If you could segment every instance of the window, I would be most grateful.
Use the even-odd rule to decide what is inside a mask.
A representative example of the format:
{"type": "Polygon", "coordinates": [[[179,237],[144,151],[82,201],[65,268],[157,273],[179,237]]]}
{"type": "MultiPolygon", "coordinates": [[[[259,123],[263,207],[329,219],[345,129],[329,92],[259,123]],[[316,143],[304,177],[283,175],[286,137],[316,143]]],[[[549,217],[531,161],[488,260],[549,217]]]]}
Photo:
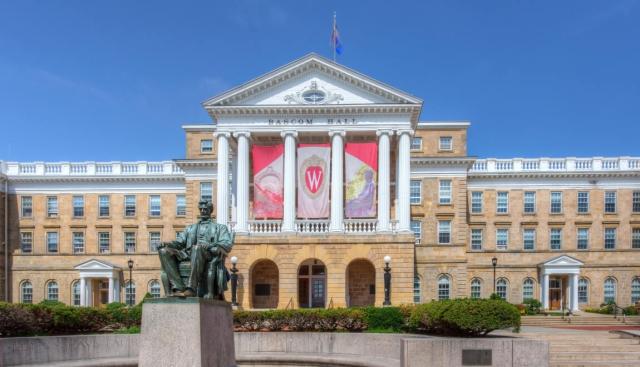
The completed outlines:
{"type": "Polygon", "coordinates": [[[421,303],[421,281],[418,275],[414,275],[413,290],[413,302],[416,304],[421,303]]]}
{"type": "Polygon", "coordinates": [[[524,193],[524,213],[529,213],[527,214],[535,213],[536,209],[536,192],[532,191],[527,191],[525,192],[524,193]]]}
{"type": "Polygon", "coordinates": [[[471,292],[470,297],[473,299],[477,299],[481,298],[481,281],[476,278],[471,281],[471,292]]]}
{"type": "Polygon", "coordinates": [[[527,228],[523,230],[523,249],[526,250],[535,250],[536,230],[533,228],[527,228]]]}
{"type": "Polygon", "coordinates": [[[33,302],[33,291],[31,282],[27,281],[23,281],[21,285],[21,303],[28,304],[32,304],[33,302]]]}
{"type": "Polygon", "coordinates": [[[550,233],[550,249],[553,250],[560,250],[562,246],[562,229],[558,228],[551,228],[550,233]]]}
{"type": "Polygon", "coordinates": [[[161,199],[160,195],[150,195],[149,200],[149,215],[155,217],[157,217],[161,215],[161,199]]]}
{"type": "Polygon", "coordinates": [[[438,224],[438,243],[441,244],[449,244],[451,241],[451,221],[447,220],[445,221],[439,221],[438,224]]]}
{"type": "Polygon", "coordinates": [[[444,136],[439,138],[439,150],[446,151],[451,151],[452,149],[452,137],[448,136],[444,136]]]}
{"type": "Polygon", "coordinates": [[[410,203],[413,204],[420,204],[421,202],[421,180],[411,180],[410,183],[410,203]]]}
{"type": "Polygon", "coordinates": [[[604,245],[605,249],[615,249],[616,245],[616,232],[617,232],[616,228],[605,228],[605,243],[604,245]]]}
{"type": "Polygon", "coordinates": [[[31,253],[33,250],[33,233],[31,232],[21,232],[21,252],[24,253],[31,253]]]}
{"type": "Polygon", "coordinates": [[[413,137],[411,141],[411,145],[410,149],[414,151],[418,151],[422,150],[422,138],[420,137],[413,137]]]}
{"type": "Polygon", "coordinates": [[[49,217],[53,217],[57,216],[59,212],[58,207],[58,198],[55,196],[51,196],[47,197],[47,216],[49,217]]]}
{"type": "Polygon", "coordinates": [[[203,153],[212,153],[213,151],[213,140],[209,139],[204,139],[200,141],[200,152],[203,153]]]}
{"type": "Polygon", "coordinates": [[[420,239],[421,237],[421,230],[422,222],[419,220],[411,220],[410,226],[411,224],[411,230],[412,230],[414,234],[416,239],[420,239]]]}
{"type": "Polygon", "coordinates": [[[640,213],[640,191],[633,191],[632,198],[632,211],[635,213],[640,213]]]}
{"type": "Polygon", "coordinates": [[[102,253],[109,253],[110,251],[110,233],[108,232],[99,232],[98,235],[99,252],[102,253]]]}
{"type": "Polygon", "coordinates": [[[633,305],[640,301],[640,278],[636,277],[632,280],[631,287],[631,304],[633,305]]]}
{"type": "Polygon", "coordinates": [[[124,249],[126,253],[131,253],[135,252],[136,246],[136,233],[134,232],[125,232],[124,235],[125,239],[124,243],[125,247],[125,249],[124,249]]]}
{"type": "Polygon", "coordinates": [[[124,213],[125,217],[132,217],[136,216],[136,196],[134,195],[125,195],[124,200],[124,207],[125,205],[124,213]]]}
{"type": "Polygon", "coordinates": [[[483,192],[479,191],[474,191],[472,192],[471,205],[471,212],[475,214],[480,213],[482,213],[483,209],[483,192]]]}
{"type": "Polygon", "coordinates": [[[160,298],[160,282],[157,280],[152,280],[149,284],[149,292],[153,298],[160,298]]]}
{"type": "Polygon", "coordinates": [[[505,279],[501,278],[497,280],[496,285],[496,292],[498,296],[504,300],[508,299],[507,298],[507,282],[505,279]]]}
{"type": "Polygon", "coordinates": [[[578,192],[577,202],[578,206],[577,209],[578,213],[588,213],[589,211],[589,192],[585,191],[582,191],[578,192]]]}
{"type": "Polygon", "coordinates": [[[84,216],[84,197],[82,196],[73,196],[72,200],[73,206],[73,217],[80,218],[84,216]]]}
{"type": "Polygon", "coordinates": [[[508,229],[502,228],[496,230],[496,248],[499,250],[506,250],[508,246],[508,229]]]}
{"type": "Polygon", "coordinates": [[[200,198],[201,202],[202,200],[212,202],[212,183],[210,182],[201,182],[200,185],[200,198]]]}
{"type": "Polygon", "coordinates": [[[158,250],[158,246],[160,245],[161,241],[161,232],[157,232],[155,231],[153,232],[149,232],[149,251],[152,252],[157,252],[158,250]]]}
{"type": "Polygon", "coordinates": [[[585,250],[588,249],[589,235],[589,229],[587,228],[578,228],[577,231],[577,249],[581,250],[585,250]]]}
{"type": "Polygon", "coordinates": [[[47,300],[56,301],[58,301],[59,292],[58,291],[58,286],[57,282],[53,281],[51,281],[47,283],[47,300]]]}
{"type": "Polygon", "coordinates": [[[531,300],[534,299],[534,282],[531,278],[527,278],[523,283],[523,287],[522,292],[523,302],[527,300],[531,300]]]}
{"type": "Polygon", "coordinates": [[[130,306],[134,306],[135,304],[136,292],[136,287],[134,282],[128,281],[125,284],[125,303],[130,306]]]}
{"type": "Polygon", "coordinates": [[[446,205],[451,204],[451,180],[440,180],[439,185],[439,202],[440,204],[444,204],[446,205]]]}
{"type": "Polygon", "coordinates": [[[557,214],[562,212],[562,192],[556,191],[552,192],[551,193],[551,200],[550,209],[551,213],[557,214]]]}
{"type": "Polygon", "coordinates": [[[483,238],[483,230],[481,229],[472,229],[471,232],[471,249],[474,250],[482,250],[483,238]]]}
{"type": "Polygon", "coordinates": [[[614,191],[606,191],[605,194],[605,213],[615,213],[616,211],[617,193],[614,191]]]}
{"type": "Polygon", "coordinates": [[[186,214],[186,200],[185,195],[176,195],[176,216],[185,216],[186,214]]]}
{"type": "Polygon", "coordinates": [[[58,232],[47,232],[46,236],[47,244],[47,251],[50,253],[57,253],[58,251],[58,232]]]}
{"type": "Polygon", "coordinates": [[[446,275],[441,275],[438,280],[438,300],[446,300],[450,298],[450,280],[448,276],[446,275]]]}
{"type": "Polygon", "coordinates": [[[633,228],[632,231],[632,246],[630,246],[634,249],[640,249],[640,228],[633,228]]]}
{"type": "Polygon", "coordinates": [[[616,298],[616,280],[610,277],[605,280],[604,285],[604,303],[606,303],[615,302],[616,298]]]}
{"type": "Polygon", "coordinates": [[[33,206],[32,197],[30,196],[22,196],[21,199],[21,216],[26,218],[28,217],[32,217],[33,211],[33,206]]]}
{"type": "Polygon", "coordinates": [[[501,214],[504,213],[508,213],[508,192],[507,192],[502,191],[497,193],[497,197],[496,202],[497,213],[501,214]]]}
{"type": "Polygon", "coordinates": [[[578,299],[579,303],[583,303],[584,304],[588,303],[588,282],[589,281],[584,278],[580,278],[578,282],[578,299]]]}
{"type": "Polygon", "coordinates": [[[81,305],[81,301],[80,294],[81,296],[80,287],[80,281],[75,280],[72,284],[72,305],[75,306],[79,306],[81,305]]]}
{"type": "Polygon", "coordinates": [[[73,232],[72,234],[72,238],[73,252],[76,254],[80,253],[84,253],[85,247],[85,241],[84,232],[73,232]]]}
{"type": "Polygon", "coordinates": [[[99,216],[102,217],[108,217],[110,214],[110,199],[108,195],[100,195],[99,198],[99,216]]]}

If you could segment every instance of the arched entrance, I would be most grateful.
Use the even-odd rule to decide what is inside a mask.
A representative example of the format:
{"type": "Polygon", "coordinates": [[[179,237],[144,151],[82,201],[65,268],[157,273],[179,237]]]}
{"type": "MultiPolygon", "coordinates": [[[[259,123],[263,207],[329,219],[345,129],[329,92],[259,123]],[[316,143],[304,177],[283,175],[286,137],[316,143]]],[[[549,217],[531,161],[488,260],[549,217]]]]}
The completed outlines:
{"type": "Polygon", "coordinates": [[[365,306],[372,306],[375,302],[375,267],[371,262],[365,259],[358,259],[352,261],[347,268],[346,286],[347,292],[347,305],[350,307],[365,306]]]}
{"type": "Polygon", "coordinates": [[[266,260],[258,260],[252,267],[250,278],[251,300],[251,307],[259,309],[262,308],[277,308],[279,299],[279,271],[277,266],[273,261],[264,259],[266,260]]]}
{"type": "Polygon", "coordinates": [[[326,304],[326,267],[320,260],[314,259],[310,259],[303,262],[300,266],[298,273],[298,299],[300,308],[324,308],[326,304]]]}

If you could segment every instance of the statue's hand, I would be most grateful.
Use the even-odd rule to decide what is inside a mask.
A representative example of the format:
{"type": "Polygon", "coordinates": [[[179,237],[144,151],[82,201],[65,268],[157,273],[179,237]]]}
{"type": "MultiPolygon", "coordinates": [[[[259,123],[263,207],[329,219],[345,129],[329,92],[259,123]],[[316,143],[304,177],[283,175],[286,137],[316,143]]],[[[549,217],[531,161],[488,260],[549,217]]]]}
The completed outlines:
{"type": "Polygon", "coordinates": [[[157,248],[160,249],[166,247],[168,247],[170,243],[164,242],[160,242],[162,243],[158,244],[157,248]]]}

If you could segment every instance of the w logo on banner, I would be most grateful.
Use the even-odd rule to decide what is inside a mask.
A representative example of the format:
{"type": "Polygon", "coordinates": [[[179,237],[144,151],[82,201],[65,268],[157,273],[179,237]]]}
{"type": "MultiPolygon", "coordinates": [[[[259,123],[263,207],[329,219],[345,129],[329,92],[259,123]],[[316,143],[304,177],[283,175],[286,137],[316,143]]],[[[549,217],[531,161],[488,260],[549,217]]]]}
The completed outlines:
{"type": "Polygon", "coordinates": [[[305,180],[306,186],[311,193],[315,194],[320,188],[323,182],[323,169],[319,166],[308,166],[305,172],[305,180]]]}
{"type": "Polygon", "coordinates": [[[300,144],[297,149],[298,173],[298,187],[297,216],[300,218],[327,218],[330,210],[329,200],[330,164],[330,148],[329,144],[300,144]]]}

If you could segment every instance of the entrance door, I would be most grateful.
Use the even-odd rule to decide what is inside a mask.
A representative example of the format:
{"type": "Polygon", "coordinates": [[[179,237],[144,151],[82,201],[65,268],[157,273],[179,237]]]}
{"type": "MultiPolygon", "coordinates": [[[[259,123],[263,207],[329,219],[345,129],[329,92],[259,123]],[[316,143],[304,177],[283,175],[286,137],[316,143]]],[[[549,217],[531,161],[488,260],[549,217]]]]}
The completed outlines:
{"type": "Polygon", "coordinates": [[[551,310],[562,310],[562,280],[559,278],[554,278],[549,280],[549,306],[551,310]]]}
{"type": "Polygon", "coordinates": [[[300,267],[298,277],[298,296],[299,306],[302,308],[321,308],[325,307],[326,301],[326,268],[324,264],[318,260],[312,259],[304,262],[300,267]]]}
{"type": "Polygon", "coordinates": [[[109,301],[109,284],[108,280],[100,280],[99,283],[99,294],[100,306],[108,305],[109,301]]]}

